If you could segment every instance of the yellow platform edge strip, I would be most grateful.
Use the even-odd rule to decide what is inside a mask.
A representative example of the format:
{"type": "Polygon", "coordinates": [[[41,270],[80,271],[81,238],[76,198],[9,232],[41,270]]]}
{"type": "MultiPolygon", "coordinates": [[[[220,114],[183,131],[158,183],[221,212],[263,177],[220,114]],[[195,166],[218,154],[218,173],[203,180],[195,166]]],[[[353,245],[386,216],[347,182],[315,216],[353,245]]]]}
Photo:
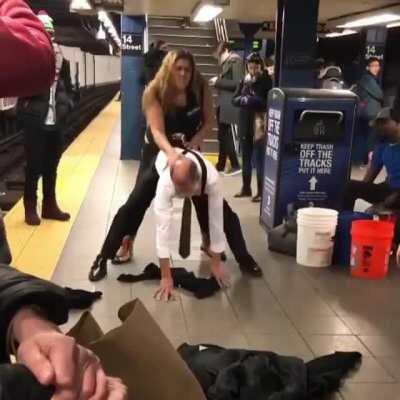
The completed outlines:
{"type": "MultiPolygon", "coordinates": [[[[70,221],[66,222],[43,220],[40,226],[36,227],[29,226],[24,223],[24,209],[22,199],[5,215],[5,223],[9,242],[13,258],[13,266],[22,271],[47,280],[51,279],[61,254],[88,190],[90,184],[102,157],[113,129],[120,118],[120,103],[112,100],[73,142],[66,150],[63,155],[58,170],[57,195],[61,209],[68,211],[71,215],[70,221]]],[[[42,204],[39,198],[38,205],[42,204]]]]}

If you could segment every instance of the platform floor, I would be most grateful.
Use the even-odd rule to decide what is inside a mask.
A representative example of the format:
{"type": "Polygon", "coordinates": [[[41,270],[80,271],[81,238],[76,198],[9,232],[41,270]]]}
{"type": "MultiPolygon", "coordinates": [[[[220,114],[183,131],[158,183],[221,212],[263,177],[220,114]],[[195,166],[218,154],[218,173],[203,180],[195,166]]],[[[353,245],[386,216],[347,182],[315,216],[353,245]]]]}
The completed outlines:
{"type": "MultiPolygon", "coordinates": [[[[137,237],[134,260],[130,265],[119,267],[110,265],[107,279],[95,284],[90,283],[87,278],[89,268],[99,250],[109,224],[118,207],[124,202],[134,183],[138,166],[138,162],[119,162],[119,123],[115,122],[102,154],[81,206],[77,211],[67,239],[62,249],[52,278],[54,282],[69,287],[103,291],[103,300],[94,305],[92,312],[105,331],[119,324],[115,313],[122,304],[134,298],[140,298],[175,346],[187,341],[193,343],[203,342],[219,344],[224,346],[276,351],[282,354],[299,356],[305,359],[339,350],[360,351],[364,356],[361,369],[348,380],[337,399],[354,400],[376,399],[383,400],[400,400],[400,270],[394,267],[386,280],[373,282],[352,279],[346,269],[336,268],[316,270],[299,267],[292,258],[268,252],[266,242],[266,235],[258,223],[258,206],[245,199],[233,199],[233,195],[240,187],[240,177],[222,178],[224,192],[232,207],[239,215],[249,248],[264,271],[263,279],[243,278],[229,251],[227,266],[231,273],[231,288],[209,299],[198,300],[180,289],[176,293],[177,301],[168,303],[157,302],[152,298],[158,283],[143,283],[127,284],[116,281],[116,277],[123,272],[139,273],[146,264],[156,261],[154,240],[155,234],[153,210],[148,211],[137,237]]],[[[201,273],[206,272],[206,261],[199,252],[200,234],[194,220],[193,249],[190,259],[183,262],[177,256],[174,264],[201,273]]],[[[35,243],[35,254],[46,253],[48,244],[44,239],[35,243]]],[[[70,321],[64,326],[66,330],[76,322],[81,313],[72,313],[70,321]]],[[[64,207],[72,206],[71,197],[61,200],[64,207]]]]}

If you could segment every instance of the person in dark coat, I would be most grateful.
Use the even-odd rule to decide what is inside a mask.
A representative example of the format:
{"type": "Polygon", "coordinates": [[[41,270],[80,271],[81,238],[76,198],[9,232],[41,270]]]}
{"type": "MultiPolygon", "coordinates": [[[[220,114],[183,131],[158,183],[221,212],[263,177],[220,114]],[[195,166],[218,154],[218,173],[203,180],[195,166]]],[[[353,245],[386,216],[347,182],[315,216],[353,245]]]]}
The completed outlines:
{"type": "Polygon", "coordinates": [[[210,80],[210,85],[217,89],[217,112],[218,130],[219,152],[218,161],[216,165],[217,170],[221,172],[225,169],[227,159],[229,158],[231,165],[231,171],[226,175],[234,175],[240,173],[240,166],[238,160],[233,138],[232,125],[238,124],[238,111],[231,103],[232,98],[236,88],[243,76],[243,62],[241,57],[230,49],[228,43],[220,43],[217,48],[215,55],[220,65],[221,71],[219,75],[210,80]]]}
{"type": "Polygon", "coordinates": [[[375,130],[370,125],[382,108],[384,98],[382,89],[379,82],[381,66],[379,59],[373,57],[368,60],[367,71],[362,76],[356,87],[356,92],[359,97],[359,117],[357,133],[359,137],[363,137],[364,139],[362,162],[366,163],[368,160],[368,153],[374,150],[377,140],[375,130]]]}
{"type": "MultiPolygon", "coordinates": [[[[60,210],[56,200],[56,191],[57,169],[62,154],[63,146],[62,129],[67,115],[73,107],[70,78],[65,60],[58,45],[53,43],[56,56],[56,77],[51,87],[44,92],[33,97],[19,99],[18,114],[23,129],[27,164],[26,168],[24,194],[25,222],[29,225],[39,225],[41,221],[37,213],[37,186],[41,175],[43,179],[43,195],[42,218],[64,221],[68,221],[71,215],[60,210]]],[[[39,16],[50,34],[54,35],[54,29],[51,18],[41,11],[39,16]]]]}
{"type": "Polygon", "coordinates": [[[159,69],[161,65],[163,60],[168,52],[168,46],[166,42],[162,40],[158,40],[154,45],[153,43],[148,52],[144,55],[145,77],[145,85],[147,85],[152,81],[159,69]]]}
{"type": "Polygon", "coordinates": [[[252,201],[258,203],[261,199],[264,163],[265,143],[265,118],[267,103],[268,92],[272,87],[272,80],[266,72],[263,61],[258,53],[251,53],[246,60],[246,69],[247,73],[244,79],[240,82],[232,99],[232,104],[240,109],[239,118],[239,133],[242,151],[242,187],[239,193],[234,196],[238,198],[245,197],[251,197],[252,193],[251,187],[252,167],[252,159],[254,154],[256,162],[257,176],[257,191],[252,201]]]}

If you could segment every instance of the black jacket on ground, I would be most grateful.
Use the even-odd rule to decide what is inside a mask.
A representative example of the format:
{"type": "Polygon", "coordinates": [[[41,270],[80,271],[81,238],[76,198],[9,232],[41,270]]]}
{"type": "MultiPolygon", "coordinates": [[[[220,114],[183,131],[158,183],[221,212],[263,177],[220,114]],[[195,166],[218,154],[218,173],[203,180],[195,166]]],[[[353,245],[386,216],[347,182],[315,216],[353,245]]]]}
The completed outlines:
{"type": "Polygon", "coordinates": [[[208,400],[302,400],[321,399],[326,395],[333,392],[339,388],[341,381],[361,360],[361,353],[337,353],[316,359],[307,363],[296,357],[281,356],[275,353],[266,351],[228,350],[218,346],[208,345],[191,346],[186,343],[179,347],[178,351],[198,380],[208,400]]]}
{"type": "MultiPolygon", "coordinates": [[[[197,278],[192,271],[190,272],[183,268],[171,268],[171,272],[175,287],[181,287],[191,292],[199,299],[203,299],[211,296],[220,290],[220,287],[216,280],[212,277],[207,279],[203,278],[197,278]]],[[[161,271],[159,267],[152,263],[147,265],[142,273],[137,275],[127,274],[122,274],[118,277],[118,281],[131,283],[148,280],[161,280],[161,271]]]]}
{"type": "Polygon", "coordinates": [[[31,373],[24,367],[20,365],[9,365],[9,356],[6,352],[6,337],[9,324],[18,310],[27,306],[38,306],[47,319],[57,324],[62,324],[66,322],[68,318],[68,309],[64,289],[61,288],[51,283],[20,272],[4,264],[0,264],[0,384],[0,400],[43,400],[51,398],[51,390],[45,389],[39,385],[31,373]]]}
{"type": "Polygon", "coordinates": [[[238,124],[239,134],[242,137],[247,136],[254,137],[254,121],[256,112],[266,112],[267,108],[267,103],[268,93],[272,86],[272,81],[270,77],[267,73],[263,73],[255,82],[242,80],[236,89],[232,99],[232,104],[236,107],[240,107],[238,124]]]}

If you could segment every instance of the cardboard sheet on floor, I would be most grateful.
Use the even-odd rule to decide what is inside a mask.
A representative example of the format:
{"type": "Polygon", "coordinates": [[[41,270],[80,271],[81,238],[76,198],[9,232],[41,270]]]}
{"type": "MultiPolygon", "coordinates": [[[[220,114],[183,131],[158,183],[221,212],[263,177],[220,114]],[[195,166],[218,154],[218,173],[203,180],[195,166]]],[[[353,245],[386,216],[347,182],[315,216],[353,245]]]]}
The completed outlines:
{"type": "Polygon", "coordinates": [[[202,400],[206,399],[198,382],[154,320],[145,308],[141,301],[137,299],[121,307],[118,314],[122,322],[120,326],[104,334],[92,315],[88,312],[84,313],[78,322],[69,332],[80,344],[90,348],[101,360],[108,375],[120,377],[128,388],[128,400],[176,400],[181,399],[202,400]]]}

